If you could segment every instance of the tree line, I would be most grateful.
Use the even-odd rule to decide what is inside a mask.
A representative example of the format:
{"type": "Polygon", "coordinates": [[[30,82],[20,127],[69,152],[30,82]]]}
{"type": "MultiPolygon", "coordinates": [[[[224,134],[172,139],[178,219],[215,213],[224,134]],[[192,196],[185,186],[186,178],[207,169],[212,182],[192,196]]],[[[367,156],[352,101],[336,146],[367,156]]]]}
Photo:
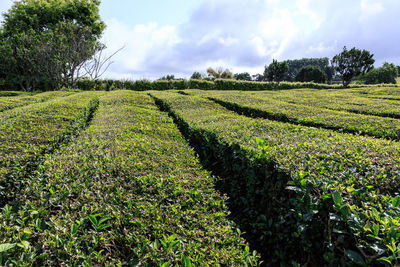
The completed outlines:
{"type": "Polygon", "coordinates": [[[280,81],[299,82],[332,83],[333,80],[340,80],[345,88],[355,79],[358,83],[370,84],[389,83],[395,84],[400,70],[400,66],[396,66],[392,63],[385,62],[382,67],[374,68],[375,61],[372,54],[366,50],[361,50],[354,47],[349,50],[345,46],[342,52],[334,56],[331,61],[327,57],[321,58],[307,58],[284,61],[280,62],[274,59],[270,64],[265,66],[264,73],[252,76],[247,72],[234,74],[227,69],[219,68],[215,70],[212,68],[207,69],[207,77],[198,72],[194,72],[191,79],[209,79],[224,78],[240,80],[257,81],[267,81],[279,83],[280,81]]]}

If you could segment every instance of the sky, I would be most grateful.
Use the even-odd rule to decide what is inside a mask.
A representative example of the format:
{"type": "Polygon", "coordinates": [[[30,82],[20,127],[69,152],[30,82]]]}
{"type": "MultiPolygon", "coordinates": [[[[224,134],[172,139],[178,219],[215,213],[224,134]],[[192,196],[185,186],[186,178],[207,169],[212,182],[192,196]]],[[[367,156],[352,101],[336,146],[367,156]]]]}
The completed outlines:
{"type": "MultiPolygon", "coordinates": [[[[326,57],[331,58],[342,51],[344,46],[365,49],[373,53],[378,68],[384,61],[400,65],[400,29],[398,21],[400,0],[244,0],[101,0],[100,15],[107,26],[101,41],[106,44],[109,55],[123,46],[123,49],[113,57],[113,63],[103,77],[121,79],[156,79],[169,74],[186,78],[196,71],[204,73],[208,67],[230,69],[233,73],[246,72],[253,74],[262,73],[265,65],[271,63],[273,59],[282,60],[315,57],[326,57]]],[[[0,0],[0,13],[6,12],[11,6],[12,0],[0,0]]]]}

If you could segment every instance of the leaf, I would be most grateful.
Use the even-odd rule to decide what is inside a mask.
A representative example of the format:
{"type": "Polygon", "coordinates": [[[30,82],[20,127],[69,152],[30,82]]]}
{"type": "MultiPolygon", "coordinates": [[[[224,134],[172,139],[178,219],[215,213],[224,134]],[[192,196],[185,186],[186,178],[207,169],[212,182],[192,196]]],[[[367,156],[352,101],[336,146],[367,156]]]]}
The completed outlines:
{"type": "Polygon", "coordinates": [[[17,245],[15,244],[6,243],[4,244],[0,244],[0,253],[8,251],[8,250],[13,248],[17,245]]]}
{"type": "Polygon", "coordinates": [[[359,253],[352,250],[346,250],[345,253],[348,258],[353,262],[361,265],[364,265],[365,263],[363,258],[359,253]]]}
{"type": "Polygon", "coordinates": [[[97,224],[98,226],[98,222],[96,218],[98,216],[96,215],[90,215],[89,213],[88,217],[92,224],[96,226],[97,224]]]}
{"type": "Polygon", "coordinates": [[[101,224],[106,221],[111,219],[111,217],[107,216],[102,217],[99,221],[98,224],[101,224]]]}
{"type": "Polygon", "coordinates": [[[18,246],[25,249],[25,250],[30,248],[30,243],[28,241],[24,240],[25,241],[21,241],[21,242],[17,244],[18,246]]]}
{"type": "Polygon", "coordinates": [[[343,201],[341,196],[339,192],[337,191],[335,191],[332,195],[334,202],[337,207],[338,208],[340,209],[342,207],[343,201]]]}
{"type": "Polygon", "coordinates": [[[400,196],[396,196],[396,197],[392,199],[392,203],[393,207],[397,208],[398,207],[400,206],[400,196]]]}

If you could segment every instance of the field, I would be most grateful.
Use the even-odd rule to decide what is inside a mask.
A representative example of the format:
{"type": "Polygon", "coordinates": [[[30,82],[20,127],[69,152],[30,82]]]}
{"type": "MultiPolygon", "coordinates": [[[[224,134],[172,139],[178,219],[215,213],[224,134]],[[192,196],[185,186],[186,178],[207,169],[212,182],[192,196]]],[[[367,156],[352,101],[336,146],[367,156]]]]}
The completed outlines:
{"type": "Polygon", "coordinates": [[[400,87],[364,87],[357,89],[302,89],[267,91],[228,91],[194,89],[138,92],[123,90],[110,91],[25,93],[0,91],[0,265],[37,266],[61,265],[110,266],[256,266],[261,265],[326,266],[395,266],[400,264],[400,87]]]}

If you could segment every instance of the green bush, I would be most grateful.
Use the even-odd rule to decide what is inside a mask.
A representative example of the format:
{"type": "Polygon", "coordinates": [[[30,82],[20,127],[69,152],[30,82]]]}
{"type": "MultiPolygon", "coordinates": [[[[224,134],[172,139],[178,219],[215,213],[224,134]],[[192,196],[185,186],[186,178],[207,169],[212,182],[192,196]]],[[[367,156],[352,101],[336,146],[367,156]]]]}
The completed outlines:
{"type": "Polygon", "coordinates": [[[220,178],[221,190],[229,195],[232,211],[240,227],[245,230],[252,241],[271,265],[292,265],[296,262],[313,266],[364,266],[395,265],[399,263],[400,249],[400,202],[398,177],[399,165],[393,161],[400,155],[400,146],[395,142],[346,134],[324,129],[319,129],[261,119],[246,118],[228,110],[209,100],[167,92],[155,92],[151,93],[162,108],[167,109],[200,155],[206,165],[218,174],[220,178]]]}

